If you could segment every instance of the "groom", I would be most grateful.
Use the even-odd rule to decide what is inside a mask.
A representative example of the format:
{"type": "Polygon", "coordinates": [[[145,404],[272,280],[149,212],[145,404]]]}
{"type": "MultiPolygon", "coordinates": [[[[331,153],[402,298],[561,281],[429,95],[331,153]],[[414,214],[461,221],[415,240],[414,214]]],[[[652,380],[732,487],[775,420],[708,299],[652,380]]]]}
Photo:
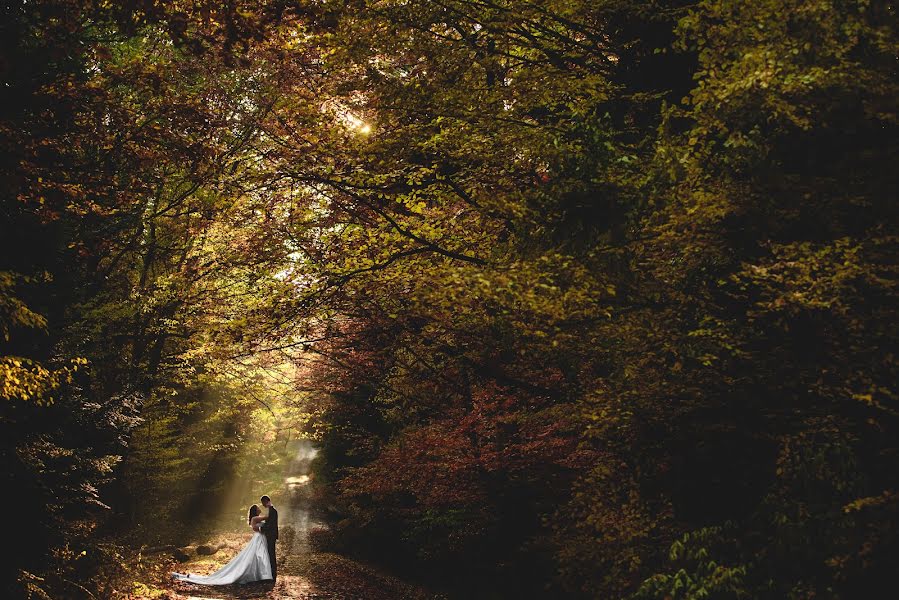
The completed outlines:
{"type": "Polygon", "coordinates": [[[260,530],[265,535],[267,543],[267,547],[271,565],[272,580],[276,581],[277,572],[275,546],[276,541],[278,538],[278,512],[272,504],[269,496],[263,495],[260,500],[262,505],[268,509],[268,515],[260,530]]]}

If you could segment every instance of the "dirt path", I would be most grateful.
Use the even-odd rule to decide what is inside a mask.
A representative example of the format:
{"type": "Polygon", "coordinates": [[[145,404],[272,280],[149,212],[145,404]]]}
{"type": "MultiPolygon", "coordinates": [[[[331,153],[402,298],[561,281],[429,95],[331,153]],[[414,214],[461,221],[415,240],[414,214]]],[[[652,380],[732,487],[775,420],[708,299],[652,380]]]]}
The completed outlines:
{"type": "MultiPolygon", "coordinates": [[[[446,600],[441,596],[433,594],[361,563],[340,555],[314,551],[310,542],[311,529],[325,525],[316,520],[312,503],[310,463],[316,454],[314,447],[310,444],[300,447],[286,474],[283,497],[272,497],[279,510],[281,536],[277,547],[278,567],[278,583],[257,583],[238,586],[203,586],[172,581],[166,590],[166,595],[157,597],[172,600],[220,600],[259,598],[275,600],[297,599],[310,600],[446,600]]],[[[207,574],[216,570],[233,557],[248,540],[250,536],[245,532],[240,534],[225,534],[213,541],[222,548],[211,556],[196,556],[193,547],[187,551],[196,558],[176,567],[181,572],[207,574]]]]}
{"type": "MultiPolygon", "coordinates": [[[[173,582],[168,594],[169,600],[221,600],[263,598],[274,600],[298,599],[309,600],[436,600],[441,598],[361,563],[335,554],[304,551],[295,552],[291,550],[279,557],[279,575],[276,585],[270,582],[249,584],[240,586],[203,586],[173,582]]],[[[227,559],[230,545],[219,552],[224,556],[218,560],[205,559],[186,563],[183,568],[192,572],[211,572],[227,559]]]]}

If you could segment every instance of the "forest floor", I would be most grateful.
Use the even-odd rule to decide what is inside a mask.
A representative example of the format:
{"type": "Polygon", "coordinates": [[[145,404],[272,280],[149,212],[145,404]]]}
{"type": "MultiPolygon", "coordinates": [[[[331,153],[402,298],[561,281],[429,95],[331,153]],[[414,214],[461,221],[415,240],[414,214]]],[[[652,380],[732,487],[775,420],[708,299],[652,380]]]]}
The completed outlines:
{"type": "MultiPolygon", "coordinates": [[[[279,541],[278,554],[279,571],[277,583],[266,582],[229,586],[204,586],[172,581],[163,594],[153,596],[159,600],[225,600],[262,598],[274,600],[298,599],[311,600],[437,600],[441,597],[352,559],[331,553],[313,551],[301,543],[294,543],[293,536],[281,536],[289,538],[279,541]]],[[[175,570],[200,574],[211,573],[230,559],[248,539],[246,534],[226,534],[215,540],[222,548],[212,556],[198,556],[193,560],[178,564],[175,570]]]]}

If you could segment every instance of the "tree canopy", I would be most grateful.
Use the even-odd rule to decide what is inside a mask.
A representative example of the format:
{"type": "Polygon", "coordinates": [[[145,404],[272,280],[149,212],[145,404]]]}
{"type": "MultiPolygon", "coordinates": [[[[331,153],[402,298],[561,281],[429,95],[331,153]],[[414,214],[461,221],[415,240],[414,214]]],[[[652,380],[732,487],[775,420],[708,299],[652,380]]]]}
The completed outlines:
{"type": "Polygon", "coordinates": [[[313,434],[323,449],[316,468],[336,514],[328,545],[460,591],[474,581],[493,582],[489,597],[652,598],[856,598],[886,589],[899,547],[897,351],[897,26],[893,5],[863,0],[790,1],[535,0],[155,2],[40,1],[6,6],[0,28],[0,176],[4,192],[0,241],[0,423],[9,515],[21,504],[46,506],[46,518],[13,519],[23,552],[4,567],[9,592],[34,598],[113,593],[119,543],[179,536],[178,506],[220,507],[237,475],[274,486],[284,450],[261,462],[248,459],[247,448],[313,434]]]}

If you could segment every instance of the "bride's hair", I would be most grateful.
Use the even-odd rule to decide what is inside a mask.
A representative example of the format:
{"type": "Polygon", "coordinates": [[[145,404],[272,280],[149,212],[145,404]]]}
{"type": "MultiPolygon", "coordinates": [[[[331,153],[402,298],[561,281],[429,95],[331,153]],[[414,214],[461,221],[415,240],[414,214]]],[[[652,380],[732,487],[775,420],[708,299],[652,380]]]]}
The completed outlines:
{"type": "Polygon", "coordinates": [[[252,521],[252,518],[260,514],[260,509],[255,503],[249,507],[247,519],[249,525],[252,521]]]}

